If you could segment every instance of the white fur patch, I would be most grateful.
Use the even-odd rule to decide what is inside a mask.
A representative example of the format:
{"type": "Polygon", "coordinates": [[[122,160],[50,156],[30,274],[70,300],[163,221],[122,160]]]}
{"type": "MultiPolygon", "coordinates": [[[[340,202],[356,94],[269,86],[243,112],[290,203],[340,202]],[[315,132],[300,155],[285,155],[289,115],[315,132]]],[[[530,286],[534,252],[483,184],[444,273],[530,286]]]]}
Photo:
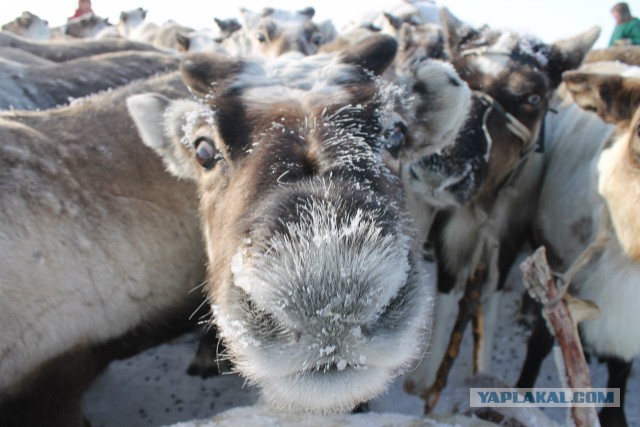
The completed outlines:
{"type": "Polygon", "coordinates": [[[327,295],[327,305],[315,314],[322,315],[332,313],[333,297],[337,295],[348,298],[347,291],[365,298],[350,303],[368,307],[355,320],[359,322],[375,317],[406,282],[409,269],[408,260],[408,241],[398,241],[392,236],[384,236],[374,220],[359,210],[342,229],[337,224],[336,207],[322,203],[305,212],[300,212],[301,220],[293,224],[287,224],[288,232],[287,236],[275,235],[265,248],[256,248],[260,253],[250,253],[251,266],[248,270],[239,266],[244,257],[239,252],[232,260],[233,283],[247,292],[262,310],[281,311],[283,317],[279,319],[294,327],[297,320],[287,318],[288,303],[294,302],[286,298],[289,286],[299,286],[307,281],[307,275],[319,274],[328,288],[321,291],[327,295]],[[363,287],[366,283],[367,289],[343,289],[345,282],[352,279],[363,287]]]}
{"type": "Polygon", "coordinates": [[[592,267],[587,269],[584,274],[579,277],[581,285],[578,292],[579,297],[595,302],[601,310],[601,316],[597,319],[586,321],[581,324],[581,330],[584,334],[585,347],[595,351],[600,355],[607,355],[616,356],[628,361],[640,355],[640,334],[637,329],[640,324],[640,311],[637,306],[640,299],[640,265],[624,255],[616,241],[612,241],[607,246],[604,253],[592,267]]]}
{"type": "MultiPolygon", "coordinates": [[[[566,270],[595,235],[595,227],[600,222],[599,213],[604,202],[597,192],[597,164],[602,146],[613,135],[614,127],[605,123],[593,113],[587,112],[565,99],[563,103],[557,105],[559,113],[549,118],[547,139],[548,143],[546,176],[541,192],[537,224],[544,237],[564,260],[562,268],[566,270]],[[574,224],[584,224],[579,230],[574,224]]],[[[600,307],[602,314],[598,319],[582,322],[581,328],[585,348],[601,355],[610,355],[629,360],[640,355],[640,335],[637,330],[640,319],[637,303],[640,299],[640,266],[624,255],[618,242],[614,238],[608,242],[603,252],[574,277],[574,294],[580,298],[591,300],[600,307]]],[[[606,163],[609,155],[614,153],[610,151],[601,160],[606,163]]]]}
{"type": "Polygon", "coordinates": [[[337,207],[325,202],[317,202],[299,212],[300,221],[285,224],[286,234],[277,234],[261,246],[248,239],[231,260],[232,283],[246,292],[258,311],[270,314],[276,318],[282,331],[264,339],[258,339],[236,309],[226,304],[214,305],[214,313],[221,334],[229,345],[239,371],[250,380],[260,385],[268,402],[275,408],[291,411],[331,412],[344,411],[383,392],[391,380],[419,355],[423,347],[428,315],[431,311],[430,280],[420,266],[409,265],[409,241],[400,229],[390,235],[384,235],[371,214],[358,210],[349,219],[337,218],[337,207]],[[401,311],[401,319],[381,317],[394,298],[405,286],[412,286],[407,304],[422,301],[408,312],[401,311]],[[294,341],[287,340],[288,330],[298,334],[294,341]],[[424,281],[419,285],[406,283],[416,280],[418,273],[424,281]],[[381,321],[388,326],[376,326],[381,321]]]}

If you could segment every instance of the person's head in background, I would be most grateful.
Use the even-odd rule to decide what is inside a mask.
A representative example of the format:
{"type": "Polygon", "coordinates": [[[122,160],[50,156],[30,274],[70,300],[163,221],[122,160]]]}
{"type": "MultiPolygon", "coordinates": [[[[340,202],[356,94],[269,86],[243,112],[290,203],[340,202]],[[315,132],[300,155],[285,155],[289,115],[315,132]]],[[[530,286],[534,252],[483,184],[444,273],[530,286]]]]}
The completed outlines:
{"type": "Polygon", "coordinates": [[[612,15],[613,15],[617,25],[630,21],[632,18],[631,12],[627,3],[621,2],[614,5],[611,11],[612,15]]]}
{"type": "Polygon", "coordinates": [[[70,19],[74,19],[93,12],[92,7],[91,0],[79,0],[78,5],[78,7],[72,17],[68,18],[70,19]]]}

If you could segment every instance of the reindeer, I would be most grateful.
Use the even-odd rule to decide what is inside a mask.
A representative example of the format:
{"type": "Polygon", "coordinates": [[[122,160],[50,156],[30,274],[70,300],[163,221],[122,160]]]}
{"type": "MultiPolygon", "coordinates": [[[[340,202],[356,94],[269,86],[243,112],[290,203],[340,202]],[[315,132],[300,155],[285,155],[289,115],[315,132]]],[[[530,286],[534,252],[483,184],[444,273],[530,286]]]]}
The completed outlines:
{"type": "Polygon", "coordinates": [[[47,20],[44,20],[31,12],[25,11],[18,17],[12,21],[2,25],[1,30],[4,31],[10,32],[22,37],[33,40],[45,40],[49,39],[50,35],[49,25],[47,20]]]}
{"type": "Polygon", "coordinates": [[[188,52],[210,51],[224,53],[226,52],[222,44],[227,39],[233,34],[241,29],[241,24],[235,18],[227,19],[222,19],[214,18],[218,30],[207,29],[192,31],[176,34],[178,45],[178,50],[182,52],[188,52]]]}
{"type": "Polygon", "coordinates": [[[179,52],[193,52],[210,51],[224,53],[225,51],[222,42],[230,37],[234,33],[241,28],[240,22],[236,18],[224,19],[214,18],[217,28],[215,29],[205,29],[185,32],[176,34],[179,52]]]}
{"type": "MultiPolygon", "coordinates": [[[[132,356],[138,351],[184,333],[195,326],[188,318],[203,301],[198,292],[192,292],[204,279],[204,250],[199,229],[195,188],[164,173],[161,161],[140,140],[127,111],[125,98],[137,93],[155,91],[170,99],[191,98],[178,72],[138,82],[66,107],[38,112],[0,112],[0,208],[3,220],[0,226],[0,367],[0,424],[4,427],[85,427],[80,408],[80,400],[84,391],[112,359],[132,356]]],[[[181,128],[165,131],[181,133],[181,128]]]]}
{"type": "MultiPolygon", "coordinates": [[[[637,303],[640,299],[640,251],[638,211],[640,204],[640,69],[616,63],[603,62],[584,65],[579,70],[564,73],[563,80],[575,103],[568,97],[559,103],[557,116],[549,119],[549,149],[545,156],[546,167],[535,224],[538,242],[546,246],[553,269],[560,273],[562,283],[570,286],[569,291],[580,298],[595,302],[601,310],[601,317],[579,324],[584,349],[607,361],[609,376],[607,387],[621,389],[621,407],[602,408],[600,419],[603,426],[627,426],[624,408],[626,385],[633,361],[640,353],[640,335],[637,326],[640,321],[637,303]]],[[[542,362],[551,350],[554,340],[543,321],[539,318],[530,339],[526,358],[517,387],[533,387],[542,362]]]]}
{"type": "Polygon", "coordinates": [[[0,64],[0,110],[13,109],[33,110],[50,108],[67,104],[73,100],[90,94],[124,85],[138,79],[146,78],[159,73],[178,70],[179,59],[175,56],[152,52],[134,52],[125,51],[91,56],[45,66],[31,66],[12,63],[0,64]]]}
{"type": "Polygon", "coordinates": [[[119,35],[128,39],[153,44],[157,43],[157,47],[168,48],[182,52],[191,51],[199,51],[211,49],[222,52],[221,42],[229,37],[242,27],[236,18],[226,19],[213,18],[217,28],[213,29],[194,30],[187,27],[183,27],[171,22],[161,26],[146,20],[147,10],[139,8],[121,12],[116,29],[119,35]]]}
{"type": "Polygon", "coordinates": [[[349,31],[354,24],[357,28],[363,26],[377,28],[384,33],[397,37],[398,32],[403,24],[418,25],[429,24],[440,25],[439,8],[431,1],[423,1],[419,2],[407,1],[403,1],[390,8],[364,16],[355,23],[352,22],[347,28],[349,31]]]}
{"type": "Polygon", "coordinates": [[[89,13],[78,17],[69,19],[64,26],[64,34],[76,38],[93,38],[106,29],[113,27],[113,25],[109,23],[107,18],[103,18],[98,16],[93,13],[89,13]]]}
{"type": "Polygon", "coordinates": [[[586,56],[583,63],[587,63],[607,61],[618,61],[632,65],[640,66],[640,46],[634,45],[628,45],[626,46],[613,46],[603,49],[591,50],[586,56]]]}
{"type": "Polygon", "coordinates": [[[150,26],[157,28],[157,25],[151,23],[146,20],[148,10],[143,9],[142,7],[138,7],[138,8],[126,11],[122,11],[119,17],[119,21],[116,25],[119,34],[123,37],[130,38],[134,40],[136,39],[135,35],[141,31],[144,31],[145,27],[150,26]]]}
{"type": "Polygon", "coordinates": [[[3,30],[0,34],[0,47],[8,47],[21,49],[27,52],[55,62],[62,62],[83,57],[105,53],[128,50],[141,51],[153,51],[158,52],[158,49],[145,43],[136,42],[123,39],[103,39],[97,40],[93,39],[65,40],[47,41],[41,42],[33,41],[17,36],[3,30]]]}
{"type": "MultiPolygon", "coordinates": [[[[382,392],[390,381],[423,352],[430,309],[431,282],[424,269],[421,251],[414,244],[402,197],[402,186],[381,160],[384,129],[405,111],[389,95],[388,84],[377,78],[392,61],[398,45],[391,37],[377,34],[336,54],[320,54],[305,58],[283,57],[267,62],[214,55],[192,54],[183,59],[182,71],[189,88],[205,100],[207,108],[188,122],[187,138],[182,141],[169,138],[156,129],[174,103],[154,94],[129,98],[129,108],[144,141],[161,155],[169,172],[198,182],[203,232],[209,257],[207,291],[215,320],[236,370],[263,389],[263,396],[273,407],[291,411],[330,412],[350,409],[382,392]]],[[[462,88],[443,78],[446,91],[450,86],[462,88]]]]}
{"type": "Polygon", "coordinates": [[[271,8],[264,8],[260,14],[244,8],[241,9],[242,28],[223,42],[223,46],[227,52],[235,56],[262,56],[275,57],[291,51],[299,52],[306,56],[316,53],[321,45],[332,40],[327,38],[335,36],[335,31],[331,31],[332,25],[327,22],[319,26],[312,21],[315,11],[312,7],[308,7],[302,10],[295,12],[271,8]]]}
{"type": "Polygon", "coordinates": [[[438,275],[438,292],[435,324],[430,357],[408,375],[405,384],[406,391],[427,396],[445,351],[445,328],[447,316],[454,312],[459,290],[464,287],[475,268],[475,253],[478,248],[491,248],[486,260],[490,268],[483,298],[488,300],[484,316],[485,333],[477,369],[488,373],[500,293],[510,268],[527,236],[540,180],[541,157],[535,152],[551,94],[560,82],[562,72],[577,67],[599,35],[599,28],[594,28],[573,38],[549,44],[508,31],[497,31],[486,27],[474,29],[443,8],[441,15],[449,59],[460,76],[474,92],[474,104],[456,149],[444,156],[456,158],[456,167],[441,167],[447,164],[440,158],[411,160],[404,170],[405,187],[412,187],[417,201],[423,205],[423,209],[411,209],[421,226],[420,236],[427,236],[434,248],[438,275]],[[460,159],[477,158],[475,165],[460,159]]]}

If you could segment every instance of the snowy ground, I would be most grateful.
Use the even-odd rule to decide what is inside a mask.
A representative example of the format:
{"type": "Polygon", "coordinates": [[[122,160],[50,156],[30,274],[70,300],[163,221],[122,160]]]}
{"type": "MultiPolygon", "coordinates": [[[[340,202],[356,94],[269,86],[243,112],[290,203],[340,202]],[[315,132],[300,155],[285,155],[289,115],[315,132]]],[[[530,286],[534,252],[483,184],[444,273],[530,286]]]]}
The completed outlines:
{"type": "MultiPolygon", "coordinates": [[[[229,374],[207,379],[191,377],[185,373],[198,344],[197,334],[189,334],[130,359],[113,363],[87,394],[83,403],[85,413],[93,427],[158,427],[196,419],[207,419],[228,409],[255,404],[258,399],[258,391],[253,387],[246,385],[242,378],[234,374],[229,374]]],[[[517,321],[522,288],[519,284],[505,293],[500,316],[503,321],[498,331],[492,367],[494,375],[509,384],[515,383],[524,358],[529,330],[517,321]]],[[[462,357],[456,362],[447,388],[434,412],[439,413],[450,412],[460,405],[460,401],[467,396],[465,382],[470,359],[464,355],[469,352],[471,340],[468,332],[464,339],[462,357]]],[[[423,408],[423,401],[404,392],[401,377],[392,385],[387,393],[370,403],[371,411],[421,416],[423,408]]],[[[640,426],[640,364],[637,360],[628,383],[626,411],[630,426],[640,426]]],[[[536,386],[542,387],[561,387],[553,359],[549,357],[545,362],[536,386]]],[[[593,386],[606,387],[606,366],[593,359],[590,364],[593,386]]],[[[566,410],[557,408],[547,408],[544,413],[561,425],[566,424],[566,410]]]]}

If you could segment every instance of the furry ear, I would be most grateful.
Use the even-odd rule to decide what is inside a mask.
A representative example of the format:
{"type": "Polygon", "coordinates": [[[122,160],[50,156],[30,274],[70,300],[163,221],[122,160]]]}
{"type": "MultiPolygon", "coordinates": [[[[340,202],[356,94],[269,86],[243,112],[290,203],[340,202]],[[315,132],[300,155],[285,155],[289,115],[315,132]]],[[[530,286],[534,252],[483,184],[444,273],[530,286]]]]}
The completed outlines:
{"type": "Polygon", "coordinates": [[[600,27],[595,26],[582,33],[570,38],[555,42],[550,47],[549,62],[547,68],[549,76],[555,88],[562,82],[562,73],[566,71],[575,69],[579,66],[598,38],[601,32],[600,27]]]}
{"type": "Polygon", "coordinates": [[[381,75],[391,63],[394,59],[398,49],[397,41],[389,35],[375,34],[352,46],[343,54],[342,62],[347,63],[356,64],[365,69],[372,71],[375,75],[381,75]]]}
{"type": "Polygon", "coordinates": [[[579,106],[584,109],[596,112],[606,122],[617,124],[625,124],[629,122],[640,104],[640,78],[625,77],[615,74],[601,74],[578,71],[568,71],[563,74],[563,79],[568,89],[579,106]]]}
{"type": "Polygon", "coordinates": [[[178,48],[179,51],[184,52],[188,52],[190,47],[191,41],[191,40],[188,36],[188,35],[183,32],[177,32],[175,35],[178,48]]]}
{"type": "Polygon", "coordinates": [[[126,101],[129,114],[133,121],[143,143],[159,155],[168,171],[177,177],[195,180],[199,177],[200,169],[196,162],[194,151],[182,143],[183,126],[185,122],[185,115],[199,107],[195,102],[185,100],[173,101],[160,94],[149,93],[130,96],[126,101]]]}
{"type": "Polygon", "coordinates": [[[193,92],[202,96],[206,96],[212,92],[212,86],[216,83],[224,80],[242,71],[244,64],[242,60],[231,57],[227,55],[214,53],[193,53],[185,56],[181,63],[180,68],[184,82],[193,92]]]}
{"type": "Polygon", "coordinates": [[[214,18],[215,23],[217,24],[220,30],[230,35],[241,28],[241,24],[234,18],[228,19],[222,19],[214,18]]]}
{"type": "Polygon", "coordinates": [[[298,11],[299,14],[304,16],[308,19],[311,20],[315,14],[315,9],[312,7],[307,7],[303,9],[298,11]]]}
{"type": "Polygon", "coordinates": [[[383,14],[391,26],[397,30],[401,28],[403,21],[401,18],[397,17],[396,16],[386,12],[383,14]]]}
{"type": "Polygon", "coordinates": [[[445,7],[440,9],[440,20],[444,33],[448,52],[451,58],[458,57],[461,50],[461,45],[466,41],[480,33],[478,31],[460,20],[445,7]]]}

